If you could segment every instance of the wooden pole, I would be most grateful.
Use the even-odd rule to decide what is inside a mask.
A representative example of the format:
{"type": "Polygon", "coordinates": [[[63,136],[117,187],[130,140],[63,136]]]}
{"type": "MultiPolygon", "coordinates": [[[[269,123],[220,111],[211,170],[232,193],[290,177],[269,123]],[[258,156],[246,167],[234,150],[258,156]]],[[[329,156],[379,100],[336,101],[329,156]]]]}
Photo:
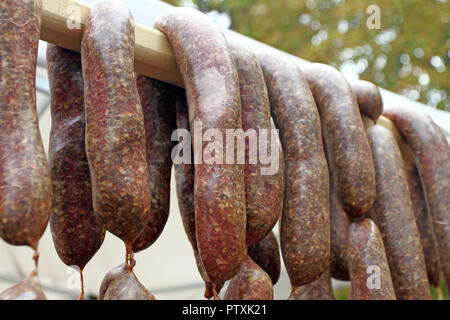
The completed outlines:
{"type": "MultiPolygon", "coordinates": [[[[79,0],[43,0],[43,8],[41,32],[41,40],[51,43],[64,48],[79,52],[80,50],[83,28],[89,11],[90,5],[79,0]],[[79,22],[79,29],[76,23],[79,22]]],[[[136,23],[135,30],[135,69],[138,73],[182,87],[183,83],[172,49],[164,34],[155,29],[136,23]]]]}

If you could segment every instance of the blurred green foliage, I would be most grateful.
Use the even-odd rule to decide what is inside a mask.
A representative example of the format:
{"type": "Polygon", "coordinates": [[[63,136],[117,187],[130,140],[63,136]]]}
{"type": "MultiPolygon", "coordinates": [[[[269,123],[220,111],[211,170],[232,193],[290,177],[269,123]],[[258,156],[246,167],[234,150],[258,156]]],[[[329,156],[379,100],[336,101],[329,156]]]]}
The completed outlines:
{"type": "Polygon", "coordinates": [[[450,111],[450,98],[449,94],[450,82],[449,72],[450,52],[450,4],[448,0],[384,0],[372,1],[350,0],[167,0],[174,5],[194,6],[216,18],[222,19],[232,29],[240,33],[310,61],[326,63],[335,66],[347,76],[368,80],[382,87],[444,110],[450,111]],[[369,29],[366,23],[372,12],[367,13],[368,5],[376,4],[380,9],[381,29],[369,29]]]}

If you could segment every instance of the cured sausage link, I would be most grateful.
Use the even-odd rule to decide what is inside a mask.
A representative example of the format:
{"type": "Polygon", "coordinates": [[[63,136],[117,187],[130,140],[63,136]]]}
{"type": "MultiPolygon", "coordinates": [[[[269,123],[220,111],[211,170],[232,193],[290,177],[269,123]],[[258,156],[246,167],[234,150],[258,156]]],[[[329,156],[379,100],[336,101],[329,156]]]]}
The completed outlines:
{"type": "Polygon", "coordinates": [[[280,259],[279,247],[278,242],[272,230],[265,238],[258,242],[253,244],[248,247],[248,253],[252,260],[266,272],[270,276],[273,286],[277,283],[279,279],[281,266],[280,259]]]}
{"type": "MultiPolygon", "coordinates": [[[[242,129],[239,89],[239,83],[235,66],[230,50],[221,31],[212,21],[199,11],[186,8],[172,8],[163,12],[157,19],[154,26],[166,35],[173,49],[185,85],[189,109],[189,115],[191,132],[195,131],[194,124],[199,123],[202,127],[202,133],[209,129],[213,129],[223,137],[226,137],[226,129],[242,129]]],[[[245,207],[245,194],[243,165],[212,162],[206,163],[204,159],[195,164],[194,198],[195,202],[195,222],[197,243],[201,259],[213,286],[213,294],[217,285],[233,277],[239,270],[245,251],[246,214],[245,207]]],[[[199,153],[195,145],[198,137],[194,135],[194,158],[199,159],[207,147],[206,143],[202,143],[199,153]]]]}
{"type": "Polygon", "coordinates": [[[146,138],[146,147],[147,163],[149,171],[149,178],[151,198],[151,208],[149,214],[150,218],[146,227],[139,237],[133,242],[133,251],[137,252],[145,249],[152,245],[161,234],[167,221],[170,208],[170,183],[172,163],[171,156],[172,145],[171,138],[172,133],[176,128],[176,116],[175,112],[176,94],[176,88],[168,84],[140,75],[136,79],[144,115],[144,119],[146,138]]]}
{"type": "Polygon", "coordinates": [[[376,224],[383,238],[396,296],[398,300],[413,299],[431,299],[430,290],[426,272],[425,262],[419,232],[416,224],[401,155],[395,139],[389,130],[379,125],[374,125],[367,130],[374,160],[376,175],[377,196],[373,207],[370,213],[371,217],[376,224]]]}
{"type": "Polygon", "coordinates": [[[38,118],[36,110],[35,76],[38,45],[41,21],[42,1],[16,1],[10,0],[0,2],[0,27],[2,34],[0,42],[0,78],[2,84],[0,90],[0,237],[12,245],[28,245],[36,251],[35,257],[37,262],[37,250],[38,242],[46,228],[51,210],[51,186],[50,171],[44,150],[38,126],[38,118]]]}
{"type": "MultiPolygon", "coordinates": [[[[54,244],[59,257],[67,266],[77,266],[81,274],[86,265],[99,249],[103,242],[105,234],[105,229],[97,220],[93,211],[89,166],[87,161],[85,145],[85,117],[83,93],[83,83],[80,54],[47,43],[47,66],[51,97],[52,128],[50,133],[49,156],[53,186],[52,211],[50,219],[50,225],[54,244]]],[[[82,298],[84,292],[82,283],[82,298]]]]}
{"type": "Polygon", "coordinates": [[[94,212],[106,229],[124,241],[127,248],[127,260],[131,263],[131,246],[147,224],[149,218],[150,202],[150,191],[148,169],[146,159],[144,118],[135,79],[134,68],[134,24],[131,13],[125,5],[118,1],[106,0],[96,2],[91,8],[84,28],[81,48],[86,117],[86,150],[91,176],[94,212]]]}
{"type": "Polygon", "coordinates": [[[348,262],[351,285],[351,298],[357,300],[396,300],[395,294],[388,262],[382,238],[376,224],[371,220],[367,218],[360,221],[351,222],[349,226],[348,247],[348,262]]]}
{"type": "Polygon", "coordinates": [[[381,115],[383,111],[383,103],[381,95],[378,87],[372,83],[367,81],[362,80],[350,81],[351,87],[357,101],[361,115],[368,117],[375,122],[381,115]]]}
{"type": "Polygon", "coordinates": [[[394,106],[390,106],[384,109],[384,115],[388,118],[393,121],[395,125],[411,148],[415,156],[418,170],[422,183],[428,210],[432,220],[434,233],[437,241],[442,272],[446,282],[447,288],[450,288],[450,197],[446,196],[450,194],[450,147],[445,137],[439,127],[432,121],[430,117],[422,112],[410,107],[394,106]]]}
{"type": "Polygon", "coordinates": [[[310,91],[301,71],[294,62],[288,56],[259,52],[257,57],[263,70],[264,76],[268,91],[272,116],[276,126],[280,131],[280,137],[283,149],[285,161],[285,184],[280,238],[283,259],[290,278],[293,292],[299,286],[316,281],[328,265],[330,240],[329,213],[329,177],[327,164],[322,143],[319,114],[310,91]]]}
{"type": "Polygon", "coordinates": [[[322,133],[324,137],[331,180],[335,189],[338,198],[345,212],[352,218],[360,218],[372,207],[375,197],[375,176],[369,143],[354,95],[349,84],[335,68],[322,64],[314,63],[305,67],[304,72],[320,114],[322,126],[322,133]]]}

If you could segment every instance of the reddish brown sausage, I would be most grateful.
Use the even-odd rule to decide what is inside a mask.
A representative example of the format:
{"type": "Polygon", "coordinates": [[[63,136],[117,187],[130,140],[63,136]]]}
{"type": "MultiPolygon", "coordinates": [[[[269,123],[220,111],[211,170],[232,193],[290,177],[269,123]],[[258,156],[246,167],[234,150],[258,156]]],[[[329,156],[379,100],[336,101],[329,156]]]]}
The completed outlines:
{"type": "Polygon", "coordinates": [[[46,296],[41,287],[36,268],[30,275],[21,282],[7,289],[0,294],[0,300],[47,300],[46,296]]]}
{"type": "Polygon", "coordinates": [[[169,215],[170,203],[170,181],[172,164],[171,155],[172,146],[171,137],[172,133],[176,128],[175,101],[175,87],[159,81],[143,76],[137,76],[137,86],[140,97],[144,115],[144,119],[146,138],[146,145],[147,163],[149,172],[151,199],[150,217],[147,226],[138,238],[133,242],[133,251],[137,252],[147,248],[157,239],[163,230],[169,215]]]}
{"type": "Polygon", "coordinates": [[[154,296],[141,284],[130,267],[126,264],[122,264],[110,271],[103,280],[100,289],[99,300],[156,300],[154,296]]]}
{"type": "MultiPolygon", "coordinates": [[[[199,255],[197,244],[195,229],[195,217],[194,194],[194,163],[174,163],[176,187],[179,210],[185,231],[192,246],[197,267],[201,276],[205,283],[205,291],[204,295],[208,300],[213,296],[212,285],[207,274],[199,255]]],[[[189,130],[188,107],[184,90],[177,90],[176,99],[176,116],[177,128],[180,129],[189,130]]],[[[187,148],[186,144],[191,144],[191,140],[187,141],[182,140],[177,147],[185,149],[187,148]]],[[[223,284],[216,286],[216,291],[219,292],[223,284]]],[[[192,152],[191,154],[191,161],[193,161],[192,152]]]]}
{"type": "Polygon", "coordinates": [[[280,137],[283,149],[285,162],[285,184],[280,238],[282,255],[289,275],[293,291],[299,286],[316,281],[328,265],[330,239],[329,216],[329,174],[322,144],[319,115],[311,93],[301,71],[290,57],[279,54],[271,54],[262,52],[256,55],[262,67],[269,96],[272,116],[277,127],[280,131],[280,137]]]}
{"type": "Polygon", "coordinates": [[[398,300],[413,299],[430,299],[430,290],[426,272],[425,262],[419,232],[416,224],[401,155],[395,139],[389,130],[378,125],[374,125],[367,130],[372,150],[376,175],[377,196],[373,207],[370,213],[382,236],[389,264],[396,296],[398,300]]]}
{"type": "Polygon", "coordinates": [[[89,167],[86,156],[85,143],[85,120],[83,90],[83,81],[81,67],[81,58],[79,54],[53,45],[47,44],[47,66],[51,97],[52,128],[50,134],[49,157],[53,185],[52,212],[50,224],[54,244],[59,257],[67,266],[77,266],[82,274],[85,266],[95,254],[103,243],[105,230],[96,218],[93,210],[89,167]]]}
{"type": "Polygon", "coordinates": [[[127,247],[127,253],[130,253],[132,244],[147,224],[149,218],[150,202],[150,190],[145,148],[145,137],[144,118],[135,79],[134,68],[134,24],[131,14],[124,4],[118,1],[105,0],[97,2],[92,6],[84,29],[81,48],[84,85],[86,118],[86,150],[90,168],[94,209],[97,217],[109,231],[123,240],[127,247]]]}
{"type": "Polygon", "coordinates": [[[351,298],[357,300],[395,300],[396,298],[388,262],[382,238],[378,229],[373,221],[367,218],[363,220],[351,222],[349,226],[348,247],[348,263],[351,285],[351,298]]]}
{"type": "Polygon", "coordinates": [[[404,166],[415,217],[416,222],[419,232],[423,249],[429,282],[436,287],[439,287],[439,282],[441,270],[440,265],[438,249],[433,229],[431,218],[428,213],[419,174],[415,163],[407,160],[404,158],[404,166]]]}
{"type": "Polygon", "coordinates": [[[348,233],[349,219],[339,202],[331,186],[330,195],[330,228],[331,232],[330,237],[330,245],[331,249],[330,256],[330,271],[333,278],[345,281],[349,280],[347,260],[347,253],[348,233]]]}
{"type": "Polygon", "coordinates": [[[273,300],[273,286],[269,275],[261,268],[246,254],[244,258],[243,262],[237,275],[231,280],[224,297],[224,300],[273,300]]]}
{"type": "Polygon", "coordinates": [[[427,115],[413,108],[388,106],[390,108],[385,108],[384,115],[392,120],[414,152],[418,169],[422,183],[428,210],[433,223],[433,228],[438,245],[440,261],[443,274],[446,280],[447,288],[450,288],[450,197],[446,196],[450,194],[450,147],[441,131],[427,115]]]}
{"type": "Polygon", "coordinates": [[[335,186],[336,194],[345,211],[350,217],[358,218],[362,216],[372,207],[375,196],[375,177],[373,164],[366,132],[364,128],[355,98],[348,83],[340,73],[332,67],[326,65],[314,63],[305,67],[304,72],[319,111],[322,124],[322,131],[327,148],[327,157],[330,170],[330,179],[335,186]]]}
{"type": "Polygon", "coordinates": [[[321,275],[319,279],[309,284],[304,285],[299,287],[291,293],[291,295],[287,300],[335,300],[331,282],[331,275],[329,270],[325,270],[321,275]]]}
{"type": "Polygon", "coordinates": [[[266,272],[270,276],[273,286],[277,283],[279,279],[281,266],[280,261],[279,244],[272,230],[265,238],[260,241],[253,244],[248,247],[248,253],[252,260],[266,272]]]}
{"type": "MultiPolygon", "coordinates": [[[[235,67],[230,50],[219,28],[201,12],[185,8],[172,8],[160,14],[154,26],[166,35],[174,51],[184,82],[188,99],[191,132],[195,131],[194,123],[201,122],[202,128],[201,133],[213,128],[222,138],[226,136],[226,129],[242,129],[239,93],[239,84],[235,67]]],[[[206,163],[203,158],[201,163],[195,163],[195,180],[194,187],[196,232],[198,248],[203,264],[214,287],[235,275],[239,270],[245,250],[245,237],[246,221],[243,165],[212,162],[206,163]]],[[[197,160],[208,148],[207,142],[196,148],[196,141],[201,137],[193,135],[194,155],[197,160]]]]}
{"type": "Polygon", "coordinates": [[[362,80],[350,81],[351,87],[357,101],[361,114],[370,118],[375,122],[381,115],[383,111],[383,103],[381,95],[378,87],[372,83],[367,81],[362,80]]]}
{"type": "Polygon", "coordinates": [[[38,116],[36,112],[35,80],[38,43],[40,32],[42,1],[15,1],[9,0],[0,2],[0,26],[2,37],[0,44],[0,59],[1,63],[0,74],[1,83],[0,90],[0,126],[1,130],[0,141],[0,237],[12,245],[27,245],[36,250],[39,240],[46,228],[51,209],[51,186],[50,171],[44,150],[38,126],[38,116]]]}
{"type": "MultiPolygon", "coordinates": [[[[244,173],[246,204],[247,226],[246,241],[248,245],[261,240],[270,232],[280,216],[282,208],[283,186],[284,173],[279,166],[280,159],[278,141],[272,141],[278,154],[276,171],[265,174],[261,171],[268,164],[263,164],[258,156],[258,148],[251,148],[249,139],[246,139],[245,152],[245,164],[244,173]],[[256,158],[257,164],[249,163],[251,158],[256,158]]],[[[242,43],[235,41],[230,44],[239,79],[242,114],[242,124],[244,132],[253,131],[260,138],[262,129],[267,132],[267,141],[259,140],[259,145],[263,143],[267,145],[268,152],[272,151],[270,112],[269,100],[262,70],[253,52],[242,43]]]]}

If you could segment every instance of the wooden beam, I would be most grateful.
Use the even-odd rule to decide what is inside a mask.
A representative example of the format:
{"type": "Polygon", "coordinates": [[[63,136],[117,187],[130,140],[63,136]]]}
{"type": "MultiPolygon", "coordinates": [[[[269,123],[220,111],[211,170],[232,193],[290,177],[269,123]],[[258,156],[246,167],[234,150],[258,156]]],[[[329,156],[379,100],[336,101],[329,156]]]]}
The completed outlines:
{"type": "MultiPolygon", "coordinates": [[[[89,12],[90,5],[79,0],[43,0],[43,9],[41,31],[41,40],[51,43],[64,48],[79,52],[81,44],[82,34],[85,22],[89,12]],[[78,11],[80,15],[80,28],[73,28],[75,20],[70,19],[78,15],[78,11]]],[[[138,73],[182,87],[183,83],[172,49],[164,34],[155,29],[136,23],[135,28],[135,69],[138,73]]]]}

